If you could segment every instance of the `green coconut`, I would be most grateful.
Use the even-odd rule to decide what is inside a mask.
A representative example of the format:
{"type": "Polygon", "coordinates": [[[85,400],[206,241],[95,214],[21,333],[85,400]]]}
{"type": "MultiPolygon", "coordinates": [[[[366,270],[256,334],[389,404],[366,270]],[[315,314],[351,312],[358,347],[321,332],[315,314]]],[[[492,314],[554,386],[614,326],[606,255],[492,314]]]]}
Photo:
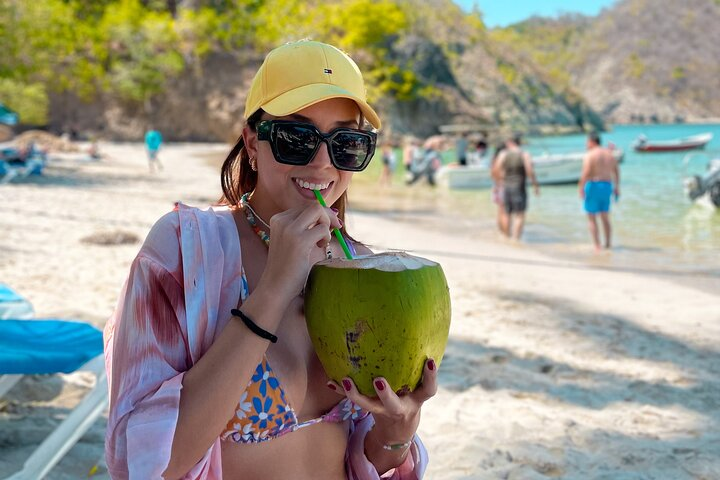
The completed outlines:
{"type": "Polygon", "coordinates": [[[319,262],[311,269],[305,290],[305,314],[309,333],[318,357],[329,377],[339,383],[345,377],[351,378],[363,395],[376,396],[373,379],[384,376],[392,389],[400,394],[414,390],[421,380],[425,361],[431,357],[440,365],[448,338],[451,314],[449,291],[441,266],[436,262],[404,253],[391,252],[357,257],[353,259],[335,258],[319,262]]]}

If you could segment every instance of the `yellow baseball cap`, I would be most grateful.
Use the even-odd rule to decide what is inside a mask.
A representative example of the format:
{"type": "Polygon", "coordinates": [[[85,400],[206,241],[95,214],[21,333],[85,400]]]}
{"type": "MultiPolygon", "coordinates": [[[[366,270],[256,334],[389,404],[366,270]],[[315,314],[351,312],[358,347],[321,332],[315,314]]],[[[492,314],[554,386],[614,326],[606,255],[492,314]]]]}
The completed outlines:
{"type": "Polygon", "coordinates": [[[254,78],[246,101],[245,114],[246,119],[261,108],[270,114],[276,116],[285,116],[322,101],[333,98],[347,98],[356,102],[366,120],[374,127],[379,129],[381,125],[379,117],[366,101],[366,91],[362,75],[358,67],[350,57],[335,47],[315,41],[303,40],[277,47],[268,54],[254,78]]]}

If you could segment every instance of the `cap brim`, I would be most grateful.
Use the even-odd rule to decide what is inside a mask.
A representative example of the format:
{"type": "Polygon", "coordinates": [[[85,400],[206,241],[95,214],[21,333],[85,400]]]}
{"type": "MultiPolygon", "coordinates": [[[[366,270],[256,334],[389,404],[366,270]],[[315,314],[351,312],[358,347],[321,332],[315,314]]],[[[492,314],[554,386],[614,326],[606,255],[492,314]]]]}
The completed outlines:
{"type": "Polygon", "coordinates": [[[272,100],[261,106],[262,109],[273,116],[286,116],[325,100],[336,98],[347,98],[354,101],[360,109],[364,117],[374,128],[379,129],[381,126],[381,122],[376,112],[370,107],[368,103],[353,94],[347,90],[337,86],[328,84],[312,84],[297,88],[280,95],[272,100]]]}

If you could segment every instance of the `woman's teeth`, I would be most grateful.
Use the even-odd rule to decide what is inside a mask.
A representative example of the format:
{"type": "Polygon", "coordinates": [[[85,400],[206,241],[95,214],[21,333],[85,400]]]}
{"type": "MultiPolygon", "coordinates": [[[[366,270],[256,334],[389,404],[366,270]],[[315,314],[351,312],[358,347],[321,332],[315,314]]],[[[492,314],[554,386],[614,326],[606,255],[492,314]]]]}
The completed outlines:
{"type": "Polygon", "coordinates": [[[327,188],[330,184],[330,182],[321,184],[318,184],[305,181],[299,179],[295,179],[296,184],[303,188],[313,190],[323,190],[327,188]]]}

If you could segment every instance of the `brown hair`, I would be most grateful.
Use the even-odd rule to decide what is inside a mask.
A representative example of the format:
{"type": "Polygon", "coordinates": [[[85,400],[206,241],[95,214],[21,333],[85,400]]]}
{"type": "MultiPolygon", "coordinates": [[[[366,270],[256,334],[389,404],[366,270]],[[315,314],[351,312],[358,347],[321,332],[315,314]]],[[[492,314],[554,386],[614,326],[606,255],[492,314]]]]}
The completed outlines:
{"type": "MultiPolygon", "coordinates": [[[[220,205],[238,206],[243,193],[251,192],[256,188],[258,173],[250,168],[249,156],[245,148],[242,134],[222,164],[220,177],[223,194],[219,201],[220,205]]],[[[331,206],[338,210],[338,217],[343,225],[340,230],[347,237],[354,241],[345,230],[345,213],[347,202],[347,191],[331,206]]],[[[260,109],[247,118],[246,125],[254,131],[264,111],[260,109]]]]}

